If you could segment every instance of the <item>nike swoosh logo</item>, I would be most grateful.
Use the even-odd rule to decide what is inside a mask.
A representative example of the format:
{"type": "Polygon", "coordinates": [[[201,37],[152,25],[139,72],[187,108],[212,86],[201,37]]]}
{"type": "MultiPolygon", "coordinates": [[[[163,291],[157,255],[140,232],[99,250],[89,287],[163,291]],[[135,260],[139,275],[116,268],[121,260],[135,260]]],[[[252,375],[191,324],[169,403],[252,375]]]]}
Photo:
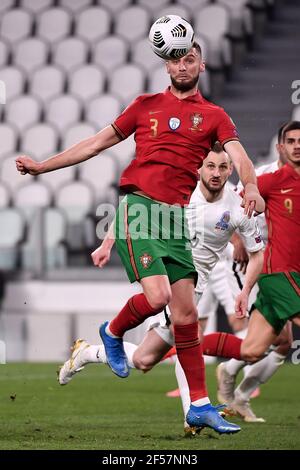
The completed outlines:
{"type": "Polygon", "coordinates": [[[284,194],[289,192],[293,190],[293,188],[289,188],[291,189],[281,189],[281,193],[284,194]]]}
{"type": "Polygon", "coordinates": [[[163,111],[159,110],[157,111],[149,111],[149,113],[150,115],[160,113],[163,111]]]}

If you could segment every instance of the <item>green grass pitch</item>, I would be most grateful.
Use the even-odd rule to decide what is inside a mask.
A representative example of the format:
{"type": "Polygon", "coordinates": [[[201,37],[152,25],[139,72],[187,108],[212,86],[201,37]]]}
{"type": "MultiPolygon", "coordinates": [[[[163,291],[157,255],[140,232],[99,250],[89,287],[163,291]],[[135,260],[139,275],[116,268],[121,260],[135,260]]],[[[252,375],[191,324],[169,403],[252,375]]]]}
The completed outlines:
{"type": "MultiPolygon", "coordinates": [[[[300,393],[299,366],[287,364],[282,367],[269,383],[263,387],[261,396],[251,402],[257,415],[262,416],[268,421],[264,424],[247,424],[234,417],[233,421],[241,423],[242,431],[236,435],[220,436],[210,430],[203,431],[200,436],[188,439],[183,437],[183,420],[180,400],[165,398],[165,392],[176,386],[173,365],[159,365],[147,375],[133,370],[128,379],[120,379],[114,376],[106,366],[92,365],[76,376],[71,383],[63,387],[59,386],[56,380],[56,364],[10,364],[0,366],[0,449],[76,449],[131,450],[141,449],[152,450],[253,449],[300,449],[300,412],[299,401],[300,393]]],[[[216,388],[214,366],[207,366],[207,376],[210,396],[215,402],[216,388]]]]}

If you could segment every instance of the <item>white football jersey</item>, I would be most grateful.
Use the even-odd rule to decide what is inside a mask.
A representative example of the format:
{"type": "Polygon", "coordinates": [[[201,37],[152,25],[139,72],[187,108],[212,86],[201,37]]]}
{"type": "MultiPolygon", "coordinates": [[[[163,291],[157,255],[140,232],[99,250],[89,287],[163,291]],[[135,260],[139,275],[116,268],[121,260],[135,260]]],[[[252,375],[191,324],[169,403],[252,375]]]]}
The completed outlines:
{"type": "Polygon", "coordinates": [[[248,218],[244,213],[244,209],[240,207],[241,202],[241,198],[237,193],[225,186],[222,197],[218,201],[212,202],[207,201],[200,189],[200,184],[198,184],[191,198],[190,203],[186,210],[187,217],[192,247],[193,260],[198,273],[198,283],[195,292],[202,293],[208,280],[209,274],[221,256],[235,230],[238,230],[243,239],[247,251],[251,252],[255,252],[263,248],[263,244],[257,223],[255,217],[248,218]]]}

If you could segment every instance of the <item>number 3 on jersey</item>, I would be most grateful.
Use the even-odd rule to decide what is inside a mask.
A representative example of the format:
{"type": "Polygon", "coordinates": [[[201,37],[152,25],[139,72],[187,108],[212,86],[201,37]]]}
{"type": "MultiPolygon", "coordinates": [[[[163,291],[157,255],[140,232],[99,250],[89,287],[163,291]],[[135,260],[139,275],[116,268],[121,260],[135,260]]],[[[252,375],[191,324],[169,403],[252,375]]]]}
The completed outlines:
{"type": "Polygon", "coordinates": [[[150,121],[151,137],[157,137],[158,121],[158,120],[154,118],[150,118],[150,121]]]}

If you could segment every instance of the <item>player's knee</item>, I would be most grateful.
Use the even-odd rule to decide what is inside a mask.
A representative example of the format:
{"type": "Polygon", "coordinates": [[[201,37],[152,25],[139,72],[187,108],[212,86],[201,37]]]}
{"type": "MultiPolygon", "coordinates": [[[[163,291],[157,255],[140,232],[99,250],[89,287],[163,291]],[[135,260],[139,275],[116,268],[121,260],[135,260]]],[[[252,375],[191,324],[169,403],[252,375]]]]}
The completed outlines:
{"type": "Polygon", "coordinates": [[[251,347],[250,345],[244,344],[242,342],[241,351],[241,357],[244,361],[252,363],[259,361],[263,357],[264,353],[264,350],[260,350],[259,348],[251,347]]]}
{"type": "Polygon", "coordinates": [[[157,310],[161,309],[162,311],[166,305],[168,305],[171,300],[171,291],[170,291],[166,289],[158,289],[158,290],[151,294],[147,300],[148,300],[153,309],[157,310]]]}
{"type": "Polygon", "coordinates": [[[149,355],[143,356],[138,356],[134,357],[134,364],[136,368],[144,372],[147,372],[152,369],[155,364],[154,358],[153,356],[148,354],[149,355]]]}

